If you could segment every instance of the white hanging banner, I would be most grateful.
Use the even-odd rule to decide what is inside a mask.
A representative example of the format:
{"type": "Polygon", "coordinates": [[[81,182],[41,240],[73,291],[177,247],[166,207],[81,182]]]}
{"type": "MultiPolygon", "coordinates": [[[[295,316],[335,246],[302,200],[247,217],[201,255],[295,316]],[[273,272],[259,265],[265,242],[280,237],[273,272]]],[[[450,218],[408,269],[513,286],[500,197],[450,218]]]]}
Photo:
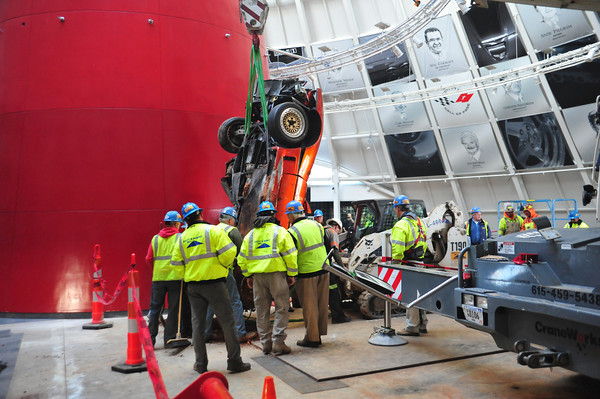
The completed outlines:
{"type": "Polygon", "coordinates": [[[425,78],[432,78],[468,71],[469,67],[461,45],[458,38],[450,15],[448,15],[434,20],[413,36],[413,42],[416,46],[416,53],[421,70],[425,78]]]}
{"type": "MultiPolygon", "coordinates": [[[[498,119],[509,119],[517,117],[537,114],[552,111],[544,95],[540,85],[540,78],[535,77],[527,79],[511,82],[486,90],[489,99],[495,114],[498,119]]],[[[522,57],[517,59],[507,61],[486,67],[480,68],[480,75],[485,76],[498,73],[531,64],[528,57],[522,57]]]]}
{"type": "Polygon", "coordinates": [[[493,172],[503,171],[505,166],[501,156],[491,127],[489,123],[445,129],[441,129],[442,139],[452,168],[455,173],[470,173],[493,172]]]}
{"type": "Polygon", "coordinates": [[[583,11],[564,9],[553,7],[522,5],[517,6],[526,29],[536,50],[540,51],[592,34],[593,30],[586,17],[583,11]]]}
{"type": "MultiPolygon", "coordinates": [[[[417,131],[430,129],[431,125],[424,106],[422,102],[405,103],[404,105],[399,103],[391,106],[379,107],[378,111],[384,133],[400,133],[417,131]]],[[[415,81],[410,83],[390,83],[381,85],[373,88],[374,96],[380,96],[391,95],[418,90],[418,86],[415,81]]]]}
{"type": "MultiPolygon", "coordinates": [[[[365,86],[361,73],[356,65],[349,65],[318,74],[319,81],[324,93],[338,92],[364,88],[365,86]]],[[[312,45],[313,53],[316,58],[324,56],[329,56],[338,52],[346,50],[353,46],[352,38],[342,40],[312,45]]]]}

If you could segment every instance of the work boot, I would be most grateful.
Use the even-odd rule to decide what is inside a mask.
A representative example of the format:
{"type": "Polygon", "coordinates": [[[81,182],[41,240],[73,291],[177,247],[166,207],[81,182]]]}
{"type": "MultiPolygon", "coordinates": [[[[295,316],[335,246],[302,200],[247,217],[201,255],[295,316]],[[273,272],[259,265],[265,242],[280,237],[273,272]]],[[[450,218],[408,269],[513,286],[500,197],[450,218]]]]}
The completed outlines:
{"type": "Polygon", "coordinates": [[[332,318],[332,324],[339,324],[346,323],[351,321],[351,318],[349,317],[350,316],[344,315],[341,317],[332,318]]]}
{"type": "Polygon", "coordinates": [[[207,368],[199,365],[198,363],[194,363],[193,370],[199,373],[199,374],[203,374],[203,373],[207,372],[207,368]]]}
{"type": "Polygon", "coordinates": [[[275,344],[273,349],[272,354],[276,356],[283,355],[291,353],[291,348],[284,343],[280,343],[282,344],[275,344]]]}
{"type": "Polygon", "coordinates": [[[228,362],[227,370],[231,372],[232,373],[237,373],[247,371],[251,369],[251,364],[249,363],[244,363],[241,359],[237,362],[233,363],[228,362]]]}
{"type": "Polygon", "coordinates": [[[250,331],[238,338],[238,341],[241,343],[248,342],[256,338],[257,337],[257,333],[253,331],[250,331]]]}
{"type": "Polygon", "coordinates": [[[321,343],[320,341],[310,341],[305,338],[301,340],[298,340],[296,344],[299,346],[304,347],[318,348],[317,347],[322,344],[321,343]]]}
{"type": "Polygon", "coordinates": [[[405,329],[402,330],[397,332],[396,334],[402,336],[412,336],[419,337],[420,335],[420,333],[419,332],[415,332],[409,331],[405,329]]]}
{"type": "Polygon", "coordinates": [[[263,354],[268,355],[272,350],[272,341],[269,341],[263,344],[263,354]]]}

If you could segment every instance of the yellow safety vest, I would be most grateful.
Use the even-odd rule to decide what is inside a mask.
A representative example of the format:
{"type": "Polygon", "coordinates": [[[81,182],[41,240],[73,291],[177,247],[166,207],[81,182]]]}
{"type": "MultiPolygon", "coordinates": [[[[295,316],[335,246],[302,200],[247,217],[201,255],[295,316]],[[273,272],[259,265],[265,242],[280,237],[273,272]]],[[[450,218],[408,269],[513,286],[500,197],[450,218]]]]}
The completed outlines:
{"type": "Polygon", "coordinates": [[[425,253],[427,249],[426,239],[427,235],[427,227],[418,217],[414,216],[415,218],[404,216],[394,226],[391,233],[392,255],[392,260],[415,259],[423,259],[425,253]]]}
{"type": "Polygon", "coordinates": [[[153,259],[153,274],[152,281],[165,281],[180,280],[183,278],[183,274],[182,270],[172,267],[170,263],[172,254],[176,241],[181,234],[182,233],[177,233],[165,238],[163,238],[158,234],[154,236],[152,241],[153,259]]]}
{"type": "Polygon", "coordinates": [[[222,229],[226,232],[229,233],[232,229],[236,228],[228,224],[221,222],[216,226],[222,229]]]}
{"type": "Polygon", "coordinates": [[[270,273],[274,272],[285,271],[288,276],[294,276],[298,274],[297,257],[297,251],[291,236],[286,229],[273,223],[267,223],[262,226],[251,230],[244,238],[237,260],[244,276],[250,276],[257,273],[270,273]]]}
{"type": "Polygon", "coordinates": [[[573,224],[573,226],[570,226],[570,222],[569,222],[563,227],[566,228],[589,228],[589,224],[588,226],[585,222],[581,222],[581,224],[573,224]]]}
{"type": "Polygon", "coordinates": [[[327,257],[327,253],[325,249],[324,238],[324,230],[322,226],[313,220],[302,219],[291,226],[288,230],[296,240],[298,251],[298,273],[305,274],[316,272],[322,270],[322,265],[327,257]]]}
{"type": "Polygon", "coordinates": [[[237,251],[235,246],[224,230],[207,223],[196,223],[187,229],[178,239],[173,251],[171,262],[171,266],[181,266],[184,270],[184,278],[186,282],[213,280],[221,278],[225,278],[228,274],[228,270],[234,259],[237,251]]]}

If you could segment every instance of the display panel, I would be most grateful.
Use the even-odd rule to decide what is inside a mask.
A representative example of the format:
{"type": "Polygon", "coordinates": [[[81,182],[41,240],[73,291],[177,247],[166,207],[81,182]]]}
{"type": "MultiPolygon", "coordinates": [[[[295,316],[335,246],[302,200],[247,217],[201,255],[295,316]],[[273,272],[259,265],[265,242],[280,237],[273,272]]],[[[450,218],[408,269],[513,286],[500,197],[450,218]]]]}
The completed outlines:
{"type": "Polygon", "coordinates": [[[482,124],[446,129],[441,130],[442,137],[448,158],[454,172],[457,173],[470,173],[495,172],[504,170],[505,165],[500,154],[490,123],[482,124]]]}
{"type": "MultiPolygon", "coordinates": [[[[600,60],[597,59],[592,62],[586,62],[576,66],[550,73],[545,75],[556,100],[562,108],[569,108],[594,102],[597,95],[600,94],[600,60]]],[[[564,45],[555,47],[555,54],[559,54],[571,51],[592,43],[597,42],[595,34],[564,45]]],[[[538,57],[543,59],[543,54],[539,53],[538,57]]]]}
{"type": "Polygon", "coordinates": [[[503,133],[503,137],[513,163],[517,169],[525,169],[551,167],[555,167],[567,165],[572,165],[572,160],[567,148],[561,130],[552,112],[543,114],[512,119],[499,122],[499,126],[503,133]]]}
{"type": "MultiPolygon", "coordinates": [[[[387,50],[365,59],[365,63],[372,86],[376,86],[385,83],[398,80],[405,82],[413,81],[415,78],[410,68],[408,56],[403,43],[399,43],[391,50],[387,50]]],[[[359,37],[359,43],[362,44],[374,39],[377,35],[370,35],[359,37]]]]}
{"type": "MultiPolygon", "coordinates": [[[[495,114],[498,119],[508,119],[520,116],[524,116],[546,112],[551,110],[540,85],[541,81],[539,77],[532,78],[511,82],[486,90],[487,95],[495,114]]],[[[528,57],[522,57],[517,59],[504,62],[491,66],[480,68],[480,72],[482,76],[494,74],[531,64],[528,57]]]]}
{"type": "Polygon", "coordinates": [[[394,168],[395,173],[398,178],[405,177],[440,175],[444,174],[444,169],[439,154],[438,147],[432,130],[419,132],[389,135],[385,135],[385,139],[394,168]]]}
{"type": "Polygon", "coordinates": [[[468,71],[469,69],[467,61],[458,38],[450,14],[441,18],[438,18],[429,23],[426,27],[416,33],[413,37],[413,42],[417,46],[416,53],[421,70],[425,78],[431,78],[454,74],[458,72],[468,71]]]}
{"type": "MultiPolygon", "coordinates": [[[[365,86],[361,73],[356,65],[349,65],[318,74],[320,85],[324,92],[336,92],[364,88],[365,86]]],[[[346,50],[354,45],[352,39],[346,39],[330,42],[316,44],[312,45],[313,55],[317,58],[325,56],[329,56],[338,52],[346,50]]]]}
{"type": "Polygon", "coordinates": [[[518,4],[517,7],[529,36],[535,49],[540,51],[578,39],[593,33],[592,28],[587,19],[583,11],[575,10],[563,9],[555,7],[535,6],[518,4]]]}
{"type": "MultiPolygon", "coordinates": [[[[384,133],[390,133],[413,132],[430,128],[431,125],[422,101],[402,104],[398,103],[391,106],[381,107],[377,108],[384,133]]],[[[409,83],[389,83],[372,88],[375,96],[380,96],[391,95],[418,90],[418,86],[416,82],[409,83]]]]}
{"type": "Polygon", "coordinates": [[[526,55],[526,52],[522,44],[514,24],[510,16],[505,3],[497,2],[488,2],[488,8],[474,7],[466,14],[460,14],[468,38],[478,65],[483,66],[493,64],[526,55]]]}
{"type": "MultiPolygon", "coordinates": [[[[431,101],[432,107],[439,126],[442,127],[450,127],[482,123],[488,120],[487,114],[482,104],[479,92],[473,91],[465,91],[456,93],[456,92],[445,95],[431,101]]],[[[459,74],[427,80],[426,83],[428,87],[432,87],[446,85],[456,82],[463,82],[472,79],[471,73],[468,72],[459,74]]]]}
{"type": "Polygon", "coordinates": [[[596,104],[592,103],[563,110],[563,112],[568,128],[583,162],[589,163],[594,162],[594,154],[597,138],[600,130],[600,126],[595,118],[596,110],[596,104]]]}
{"type": "MultiPolygon", "coordinates": [[[[294,57],[290,55],[284,54],[275,51],[271,51],[267,50],[268,60],[268,66],[269,70],[289,65],[295,62],[301,61],[301,59],[294,57]]],[[[286,48],[277,49],[292,54],[303,57],[307,57],[305,47],[290,47],[286,48]]],[[[299,80],[306,81],[305,88],[310,89],[314,89],[314,83],[305,75],[299,76],[299,80]]]]}

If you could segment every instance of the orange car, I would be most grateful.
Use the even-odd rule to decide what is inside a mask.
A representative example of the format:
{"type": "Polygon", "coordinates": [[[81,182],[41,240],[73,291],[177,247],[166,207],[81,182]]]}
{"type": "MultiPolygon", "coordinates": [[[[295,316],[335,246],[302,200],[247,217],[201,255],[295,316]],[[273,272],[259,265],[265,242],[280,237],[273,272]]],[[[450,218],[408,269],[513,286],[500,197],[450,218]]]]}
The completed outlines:
{"type": "Polygon", "coordinates": [[[287,222],[284,213],[286,204],[293,199],[304,203],[305,209],[309,209],[306,199],[307,181],[317,153],[322,133],[323,107],[321,90],[307,90],[304,86],[306,82],[295,80],[265,80],[265,89],[268,117],[265,126],[259,92],[255,90],[249,127],[246,134],[245,118],[237,117],[228,119],[219,127],[218,136],[219,142],[224,150],[238,155],[226,163],[226,175],[222,179],[222,185],[232,203],[238,210],[238,227],[242,235],[250,231],[260,203],[267,200],[272,202],[277,210],[276,218],[285,226],[287,222]]]}

